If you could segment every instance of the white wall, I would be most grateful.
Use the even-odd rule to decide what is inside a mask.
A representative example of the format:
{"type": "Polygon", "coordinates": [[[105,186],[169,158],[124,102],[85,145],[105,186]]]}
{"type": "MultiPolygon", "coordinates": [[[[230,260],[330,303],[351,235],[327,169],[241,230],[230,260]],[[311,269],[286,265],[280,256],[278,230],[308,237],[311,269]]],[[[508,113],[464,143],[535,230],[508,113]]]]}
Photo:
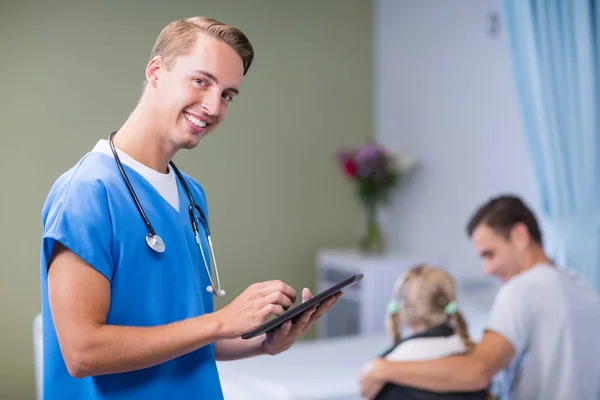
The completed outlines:
{"type": "Polygon", "coordinates": [[[456,275],[468,277],[482,276],[481,265],[465,233],[465,224],[476,207],[490,196],[505,192],[517,193],[536,210],[534,188],[518,111],[508,50],[507,37],[503,25],[497,37],[488,36],[489,21],[488,12],[498,11],[502,22],[502,0],[377,0],[375,4],[375,66],[376,82],[375,105],[376,135],[382,143],[408,150],[420,160],[421,167],[398,191],[393,207],[385,213],[389,218],[386,226],[391,247],[409,253],[428,254],[448,260],[456,275]]]}

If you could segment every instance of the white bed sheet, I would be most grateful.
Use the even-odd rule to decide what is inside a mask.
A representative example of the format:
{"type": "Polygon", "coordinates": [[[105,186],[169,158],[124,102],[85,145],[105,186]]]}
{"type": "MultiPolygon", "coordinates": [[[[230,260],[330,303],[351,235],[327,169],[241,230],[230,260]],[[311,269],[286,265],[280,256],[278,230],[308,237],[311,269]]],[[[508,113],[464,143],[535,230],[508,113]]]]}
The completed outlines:
{"type": "Polygon", "coordinates": [[[218,363],[226,400],[232,399],[299,400],[356,400],[360,399],[358,381],[361,368],[368,362],[391,345],[389,337],[383,336],[349,337],[334,339],[324,339],[297,343],[287,351],[276,356],[264,356],[241,360],[222,362],[218,363]],[[239,397],[233,394],[227,395],[239,389],[245,392],[239,397]]]}

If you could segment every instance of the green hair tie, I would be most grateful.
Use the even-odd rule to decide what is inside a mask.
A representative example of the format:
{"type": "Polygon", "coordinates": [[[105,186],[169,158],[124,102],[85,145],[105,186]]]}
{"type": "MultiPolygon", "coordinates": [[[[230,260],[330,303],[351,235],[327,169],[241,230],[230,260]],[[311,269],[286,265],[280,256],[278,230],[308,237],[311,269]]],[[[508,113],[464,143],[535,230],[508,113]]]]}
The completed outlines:
{"type": "Polygon", "coordinates": [[[458,307],[456,301],[455,302],[454,300],[447,304],[447,305],[444,309],[444,313],[448,315],[452,315],[454,314],[458,311],[458,307]]]}
{"type": "Polygon", "coordinates": [[[397,301],[393,300],[389,302],[387,308],[388,312],[390,315],[397,314],[399,311],[399,304],[397,301]]]}

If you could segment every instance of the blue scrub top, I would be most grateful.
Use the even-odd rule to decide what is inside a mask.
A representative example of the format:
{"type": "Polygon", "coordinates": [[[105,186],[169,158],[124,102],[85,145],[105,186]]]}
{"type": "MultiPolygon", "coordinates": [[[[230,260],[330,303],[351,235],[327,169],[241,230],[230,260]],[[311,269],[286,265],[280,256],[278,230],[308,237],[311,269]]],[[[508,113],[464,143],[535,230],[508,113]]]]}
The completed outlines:
{"type": "MultiPolygon", "coordinates": [[[[213,312],[213,295],[204,290],[210,283],[193,232],[188,212],[189,200],[183,187],[178,179],[180,206],[179,212],[172,207],[146,179],[127,165],[123,165],[141,204],[156,232],[165,241],[166,249],[165,253],[156,253],[149,248],[145,240],[148,230],[122,177],[114,159],[105,154],[92,152],[83,157],[75,166],[57,179],[50,192],[44,205],[42,215],[44,229],[41,253],[41,275],[43,330],[43,391],[45,400],[86,399],[223,399],[217,368],[213,344],[205,346],[193,352],[153,367],[132,372],[88,377],[80,379],[73,378],[68,372],[59,345],[48,301],[47,268],[55,241],[62,243],[108,279],[111,285],[111,304],[106,323],[111,325],[150,326],[161,325],[213,312]]],[[[183,174],[197,202],[207,216],[205,195],[201,186],[187,174],[183,174]]],[[[205,254],[209,254],[205,235],[201,233],[205,254]]]]}

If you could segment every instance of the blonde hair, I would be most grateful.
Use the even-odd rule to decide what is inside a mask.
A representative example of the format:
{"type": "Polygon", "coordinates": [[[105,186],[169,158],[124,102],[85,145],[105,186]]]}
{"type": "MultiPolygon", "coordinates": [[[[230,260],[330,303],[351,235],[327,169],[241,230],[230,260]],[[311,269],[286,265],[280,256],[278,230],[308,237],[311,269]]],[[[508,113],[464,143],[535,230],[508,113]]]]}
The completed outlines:
{"type": "Polygon", "coordinates": [[[151,52],[150,60],[159,54],[162,57],[167,67],[171,67],[176,57],[189,54],[197,39],[199,32],[203,32],[226,43],[241,57],[243,64],[243,75],[246,75],[252,63],[254,56],[254,50],[249,40],[243,32],[237,28],[207,17],[198,16],[174,21],[163,28],[156,40],[151,52]]]}
{"type": "Polygon", "coordinates": [[[400,308],[388,314],[387,327],[395,343],[401,341],[401,332],[397,319],[399,318],[402,323],[408,325],[422,325],[429,328],[442,324],[450,320],[468,352],[472,351],[475,346],[469,334],[466,322],[458,309],[448,312],[447,306],[456,300],[456,292],[454,279],[448,273],[441,269],[428,264],[421,264],[411,269],[398,279],[394,292],[394,296],[401,304],[400,308]]]}

